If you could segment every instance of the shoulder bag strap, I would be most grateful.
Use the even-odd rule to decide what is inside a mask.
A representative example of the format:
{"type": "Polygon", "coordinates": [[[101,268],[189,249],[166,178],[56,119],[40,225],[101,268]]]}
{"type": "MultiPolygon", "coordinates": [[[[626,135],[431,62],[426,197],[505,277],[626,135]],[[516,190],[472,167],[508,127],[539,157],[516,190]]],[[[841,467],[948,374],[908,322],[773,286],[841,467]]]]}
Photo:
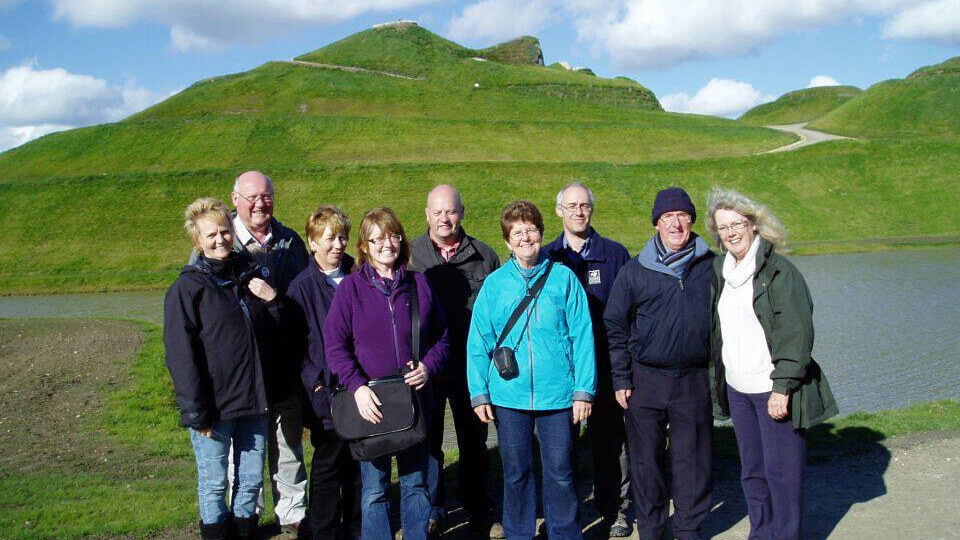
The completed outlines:
{"type": "Polygon", "coordinates": [[[413,360],[413,369],[416,369],[420,361],[420,315],[418,294],[415,276],[411,275],[410,288],[411,327],[412,339],[411,343],[413,360]]]}
{"type": "Polygon", "coordinates": [[[517,307],[513,312],[506,325],[499,336],[495,349],[500,347],[507,336],[515,325],[520,316],[525,310],[533,299],[537,297],[544,286],[555,261],[549,261],[546,269],[544,273],[534,284],[528,291],[517,307]]]}

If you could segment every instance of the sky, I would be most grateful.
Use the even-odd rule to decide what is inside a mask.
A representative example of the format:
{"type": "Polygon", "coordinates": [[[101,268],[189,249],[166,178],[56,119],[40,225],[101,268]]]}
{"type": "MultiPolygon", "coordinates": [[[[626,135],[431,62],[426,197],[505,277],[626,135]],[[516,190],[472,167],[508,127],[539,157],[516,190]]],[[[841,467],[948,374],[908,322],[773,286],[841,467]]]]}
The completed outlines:
{"type": "Polygon", "coordinates": [[[271,60],[289,59],[385,21],[409,20],[465,46],[482,48],[526,34],[540,38],[546,64],[564,61],[606,77],[627,76],[650,88],[669,111],[733,117],[792,90],[840,83],[863,88],[960,55],[960,0],[282,0],[0,0],[0,152],[54,131],[121,120],[205,78],[249,70],[271,60]]]}

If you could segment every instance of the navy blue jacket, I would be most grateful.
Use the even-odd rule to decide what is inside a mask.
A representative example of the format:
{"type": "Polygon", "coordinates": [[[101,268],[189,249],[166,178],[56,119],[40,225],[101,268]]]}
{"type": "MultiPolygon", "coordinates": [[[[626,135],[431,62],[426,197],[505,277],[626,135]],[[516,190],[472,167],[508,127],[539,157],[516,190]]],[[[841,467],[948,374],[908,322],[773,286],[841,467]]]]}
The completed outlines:
{"type": "Polygon", "coordinates": [[[586,292],[592,321],[596,353],[598,392],[605,388],[609,388],[610,380],[610,360],[607,336],[603,320],[603,314],[615,280],[621,269],[630,259],[628,251],[622,244],[603,237],[594,229],[588,256],[583,257],[564,248],[563,243],[563,234],[543,248],[549,258],[571,269],[577,277],[586,292]]]}
{"type": "MultiPolygon", "coordinates": [[[[182,425],[200,430],[213,426],[218,421],[268,413],[268,399],[262,359],[275,347],[275,330],[281,316],[283,302],[276,300],[266,303],[248,292],[245,281],[237,279],[231,274],[218,275],[202,258],[195,264],[187,265],[166,293],[164,304],[164,339],[166,363],[171,375],[182,425]]],[[[245,259],[237,258],[236,263],[237,275],[251,268],[245,259]]]]}
{"type": "MultiPolygon", "coordinates": [[[[286,292],[288,298],[286,318],[291,345],[299,353],[301,379],[311,407],[312,414],[305,414],[305,422],[310,428],[321,427],[328,430],[333,429],[329,400],[329,389],[336,386],[336,378],[329,370],[324,352],[324,345],[322,329],[334,296],[335,290],[317,264],[312,259],[290,284],[286,292]],[[314,391],[318,385],[322,386],[314,391]]],[[[341,264],[341,270],[348,275],[353,269],[354,261],[349,255],[344,254],[341,264]]]]}
{"type": "Polygon", "coordinates": [[[710,355],[712,262],[715,256],[702,238],[696,237],[695,257],[682,280],[672,269],[658,262],[656,248],[651,238],[639,255],[624,266],[613,286],[604,316],[610,349],[614,390],[632,388],[631,370],[634,364],[671,376],[680,376],[693,370],[707,367],[710,355]]]}

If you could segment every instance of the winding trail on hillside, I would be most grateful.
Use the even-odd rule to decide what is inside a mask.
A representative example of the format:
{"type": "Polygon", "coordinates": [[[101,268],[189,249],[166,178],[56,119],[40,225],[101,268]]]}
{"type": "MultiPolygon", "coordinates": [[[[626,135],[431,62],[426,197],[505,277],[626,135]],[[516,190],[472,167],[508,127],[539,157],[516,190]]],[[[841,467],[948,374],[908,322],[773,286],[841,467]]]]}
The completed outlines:
{"type": "Polygon", "coordinates": [[[366,69],[353,66],[347,66],[331,64],[319,63],[297,60],[280,60],[276,62],[294,65],[299,65],[316,68],[337,70],[354,73],[358,73],[385,76],[409,80],[426,80],[421,77],[412,77],[396,73],[366,69]]]}
{"type": "Polygon", "coordinates": [[[851,139],[852,138],[830,134],[806,128],[807,122],[794,124],[784,125],[769,125],[764,127],[798,135],[800,140],[787,145],[760,153],[764,154],[791,151],[822,142],[833,140],[851,139]]]}

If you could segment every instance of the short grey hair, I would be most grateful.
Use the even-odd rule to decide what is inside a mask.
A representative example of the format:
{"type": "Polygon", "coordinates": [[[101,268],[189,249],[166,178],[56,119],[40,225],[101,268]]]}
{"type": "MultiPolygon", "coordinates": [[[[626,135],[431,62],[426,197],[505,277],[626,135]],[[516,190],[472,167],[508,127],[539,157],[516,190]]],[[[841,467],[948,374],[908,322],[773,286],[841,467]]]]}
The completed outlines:
{"type": "Polygon", "coordinates": [[[787,233],[778,218],[765,206],[755,202],[739,192],[728,188],[714,187],[709,193],[707,199],[708,213],[706,223],[707,230],[722,252],[726,251],[722,242],[716,225],[715,214],[717,210],[730,210],[742,215],[747,218],[756,226],[757,234],[763,239],[772,244],[776,252],[786,252],[786,243],[787,233]]]}
{"type": "Polygon", "coordinates": [[[578,181],[574,181],[566,185],[557,193],[556,200],[556,206],[561,206],[563,196],[566,190],[574,187],[578,187],[583,189],[587,192],[589,200],[591,207],[595,207],[595,200],[594,195],[590,189],[585,185],[578,181]]]}

